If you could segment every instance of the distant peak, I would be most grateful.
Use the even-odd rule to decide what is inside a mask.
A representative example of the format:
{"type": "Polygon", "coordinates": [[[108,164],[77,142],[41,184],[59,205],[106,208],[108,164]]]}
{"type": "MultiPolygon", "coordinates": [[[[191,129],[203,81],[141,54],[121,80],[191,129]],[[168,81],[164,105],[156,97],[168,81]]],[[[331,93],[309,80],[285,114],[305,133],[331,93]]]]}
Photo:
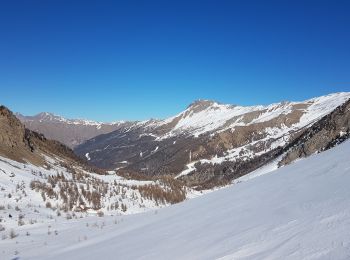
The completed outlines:
{"type": "Polygon", "coordinates": [[[76,125],[88,125],[100,127],[102,124],[109,125],[118,125],[123,124],[128,122],[129,121],[125,121],[105,122],[100,122],[89,120],[77,118],[75,119],[69,119],[59,115],[53,114],[55,113],[45,112],[41,112],[33,116],[23,116],[22,114],[18,113],[15,115],[23,121],[29,121],[50,122],[57,122],[76,125]]]}
{"type": "Polygon", "coordinates": [[[206,107],[204,108],[211,106],[215,104],[219,104],[218,102],[211,100],[200,99],[196,100],[189,105],[188,108],[195,107],[206,107]]]}
{"type": "Polygon", "coordinates": [[[35,117],[43,117],[50,116],[54,116],[54,114],[47,112],[41,112],[37,114],[36,113],[35,117]]]}
{"type": "Polygon", "coordinates": [[[33,116],[34,119],[43,120],[50,120],[48,121],[55,120],[60,120],[61,118],[61,117],[56,115],[52,113],[46,112],[43,112],[39,113],[33,116]]]}

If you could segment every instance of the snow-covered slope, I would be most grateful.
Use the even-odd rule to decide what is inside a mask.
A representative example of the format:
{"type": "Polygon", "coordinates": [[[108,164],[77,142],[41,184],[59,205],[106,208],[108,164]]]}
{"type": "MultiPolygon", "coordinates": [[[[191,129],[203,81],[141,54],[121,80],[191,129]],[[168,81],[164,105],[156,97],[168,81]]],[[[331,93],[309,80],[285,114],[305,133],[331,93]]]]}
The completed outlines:
{"type": "Polygon", "coordinates": [[[23,213],[24,217],[23,220],[26,225],[32,219],[49,219],[58,214],[62,214],[62,217],[66,217],[66,214],[70,215],[74,212],[78,212],[84,216],[88,213],[96,214],[99,211],[108,214],[131,214],[143,212],[153,208],[155,209],[168,204],[166,203],[160,203],[143,197],[136,187],[156,183],[151,181],[145,181],[127,180],[112,173],[109,175],[101,175],[85,171],[76,167],[69,169],[62,166],[65,162],[46,157],[48,167],[39,167],[28,163],[26,164],[16,162],[0,156],[0,195],[2,199],[0,203],[0,208],[4,207],[3,211],[0,210],[0,218],[6,219],[6,214],[11,214],[13,217],[12,222],[17,225],[18,216],[23,213]],[[98,205],[94,206],[92,201],[89,201],[89,196],[84,193],[98,191],[100,197],[99,201],[95,201],[98,205]],[[75,199],[71,198],[69,189],[75,188],[79,197],[78,201],[74,202],[71,209],[65,206],[75,199]],[[72,187],[61,186],[65,184],[72,184],[72,187]],[[36,211],[37,214],[27,214],[31,211],[36,211]],[[67,196],[68,203],[64,201],[64,195],[67,196]],[[52,206],[45,209],[47,202],[52,206]]]}
{"type": "Polygon", "coordinates": [[[58,235],[48,234],[48,226],[29,226],[18,230],[19,236],[11,240],[6,239],[0,242],[0,251],[3,259],[7,259],[16,251],[20,259],[174,259],[348,259],[350,252],[350,188],[350,142],[348,141],[328,151],[298,161],[293,164],[255,178],[245,180],[232,186],[189,201],[153,212],[121,217],[87,218],[80,220],[53,222],[50,228],[58,231],[58,235]],[[24,235],[26,231],[31,232],[29,237],[24,235]]]}

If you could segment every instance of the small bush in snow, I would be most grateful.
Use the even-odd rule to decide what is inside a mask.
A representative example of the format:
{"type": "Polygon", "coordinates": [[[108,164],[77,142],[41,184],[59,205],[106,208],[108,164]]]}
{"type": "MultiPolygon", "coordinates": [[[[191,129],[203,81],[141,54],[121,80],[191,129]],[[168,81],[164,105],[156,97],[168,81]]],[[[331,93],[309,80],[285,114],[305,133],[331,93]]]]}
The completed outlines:
{"type": "Polygon", "coordinates": [[[127,206],[126,205],[122,203],[121,206],[122,211],[125,212],[127,211],[127,206]]]}
{"type": "Polygon", "coordinates": [[[46,208],[52,208],[52,206],[50,202],[48,200],[46,203],[46,208]]]}
{"type": "Polygon", "coordinates": [[[18,221],[18,226],[22,226],[26,224],[25,223],[21,217],[18,221]]]}
{"type": "Polygon", "coordinates": [[[11,229],[9,233],[10,240],[11,239],[12,239],[18,236],[18,233],[17,235],[13,229],[11,229]]]}

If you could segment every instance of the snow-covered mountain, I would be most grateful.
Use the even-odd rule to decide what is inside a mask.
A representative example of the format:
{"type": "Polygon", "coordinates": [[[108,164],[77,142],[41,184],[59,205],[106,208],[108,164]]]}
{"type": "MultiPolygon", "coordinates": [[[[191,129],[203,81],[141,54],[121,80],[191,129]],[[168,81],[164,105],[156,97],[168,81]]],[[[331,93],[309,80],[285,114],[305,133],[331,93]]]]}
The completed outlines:
{"type": "MultiPolygon", "coordinates": [[[[115,130],[124,131],[141,130],[145,136],[151,136],[155,137],[157,141],[173,137],[184,136],[192,136],[197,137],[201,135],[209,133],[213,134],[244,126],[276,120],[279,128],[283,124],[285,124],[285,129],[289,130],[291,124],[293,124],[292,129],[298,129],[307,125],[331,111],[345,101],[350,98],[350,93],[337,93],[300,102],[284,102],[263,106],[262,105],[245,107],[241,106],[220,104],[216,102],[207,100],[199,100],[189,105],[187,109],[175,116],[162,120],[153,119],[144,121],[118,121],[109,123],[105,122],[99,122],[82,119],[67,119],[61,116],[45,112],[40,113],[34,116],[25,116],[17,112],[16,115],[29,129],[42,133],[48,138],[60,141],[70,147],[74,147],[96,136],[112,132],[115,130]]],[[[270,132],[279,129],[269,129],[270,132]]],[[[279,135],[284,134],[283,130],[279,135]]]]}
{"type": "Polygon", "coordinates": [[[247,107],[219,104],[212,101],[202,100],[194,102],[184,111],[173,117],[163,120],[150,120],[131,124],[126,127],[122,127],[108,134],[95,137],[76,147],[75,150],[79,155],[87,157],[90,163],[105,168],[122,168],[121,171],[149,176],[162,175],[171,175],[185,178],[196,186],[209,182],[214,178],[225,175],[229,171],[233,174],[242,175],[241,168],[254,170],[241,162],[250,162],[258,157],[263,158],[251,163],[257,167],[276,156],[276,149],[285,147],[316,122],[350,99],[350,93],[336,93],[300,102],[284,102],[263,106],[251,106],[247,107]],[[222,167],[208,167],[211,165],[226,165],[222,167]],[[230,163],[235,163],[235,167],[240,169],[234,169],[230,163]]]}
{"type": "MultiPolygon", "coordinates": [[[[189,105],[187,109],[172,117],[162,120],[153,119],[139,122],[125,121],[110,123],[103,123],[84,120],[73,120],[47,113],[42,113],[32,117],[17,116],[28,128],[43,133],[49,138],[58,140],[74,148],[76,153],[88,160],[90,164],[107,169],[113,170],[117,169],[123,174],[149,177],[163,175],[170,175],[185,179],[194,186],[208,188],[214,183],[219,185],[231,180],[233,175],[240,176],[264,164],[279,155],[281,149],[291,144],[305,131],[322,118],[350,99],[350,93],[336,93],[299,102],[282,102],[269,105],[245,106],[220,104],[216,102],[207,100],[199,100],[189,105]]],[[[287,163],[304,155],[296,153],[288,155],[290,159],[285,159],[282,163],[287,163]]],[[[348,130],[343,127],[344,134],[348,130]]],[[[310,149],[314,152],[319,150],[310,149]]]]}
{"type": "Polygon", "coordinates": [[[55,216],[49,222],[18,226],[13,224],[16,237],[0,241],[0,254],[2,259],[14,258],[23,259],[165,259],[213,259],[347,259],[350,253],[350,238],[348,234],[350,227],[350,159],[350,142],[345,143],[323,153],[315,155],[269,173],[263,171],[253,173],[231,186],[192,200],[156,211],[129,216],[106,216],[102,218],[92,216],[80,219],[67,219],[55,216]]]}
{"type": "Polygon", "coordinates": [[[95,136],[108,133],[118,129],[119,128],[133,123],[131,122],[118,121],[109,123],[98,122],[89,120],[79,119],[67,119],[61,116],[52,114],[52,113],[43,112],[33,116],[25,116],[19,113],[16,113],[17,118],[21,120],[25,125],[28,128],[34,131],[44,134],[47,138],[52,139],[59,141],[72,148],[95,136]]]}
{"type": "Polygon", "coordinates": [[[207,100],[199,100],[191,104],[186,110],[175,116],[164,120],[142,122],[141,124],[147,128],[152,129],[158,140],[160,140],[179,135],[188,135],[196,137],[208,133],[214,133],[223,132],[227,130],[233,131],[241,126],[246,126],[269,122],[276,119],[276,129],[268,129],[271,131],[282,129],[282,133],[278,133],[277,137],[283,134],[289,130],[297,130],[314,122],[321,117],[329,113],[350,98],[350,93],[336,93],[300,102],[282,102],[264,106],[260,105],[256,106],[241,106],[220,104],[216,102],[207,100]],[[159,131],[159,128],[167,128],[164,132],[159,131]]]}

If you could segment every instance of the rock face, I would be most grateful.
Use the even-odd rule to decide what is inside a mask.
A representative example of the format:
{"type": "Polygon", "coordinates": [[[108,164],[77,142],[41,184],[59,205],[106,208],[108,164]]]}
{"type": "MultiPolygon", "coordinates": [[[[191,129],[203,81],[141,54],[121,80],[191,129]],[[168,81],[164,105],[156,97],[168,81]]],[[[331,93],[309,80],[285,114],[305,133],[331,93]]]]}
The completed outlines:
{"type": "Polygon", "coordinates": [[[105,134],[116,130],[121,127],[125,127],[128,125],[133,123],[131,122],[125,122],[103,123],[86,120],[74,119],[66,119],[60,116],[55,115],[50,113],[43,112],[34,116],[24,116],[18,113],[16,115],[27,128],[40,133],[44,134],[47,138],[56,140],[72,148],[82,143],[87,140],[92,138],[98,135],[105,134]]]}
{"type": "Polygon", "coordinates": [[[25,135],[25,129],[21,122],[15,118],[11,111],[9,111],[6,107],[2,106],[0,108],[0,154],[5,155],[10,158],[15,159],[19,158],[21,153],[25,154],[27,152],[31,151],[30,143],[26,140],[25,135]],[[19,155],[19,157],[16,156],[19,155]]]}
{"type": "Polygon", "coordinates": [[[265,106],[255,106],[247,107],[219,104],[212,101],[196,101],[180,114],[164,120],[150,120],[131,124],[121,127],[113,132],[95,137],[76,147],[75,152],[81,156],[88,158],[91,164],[105,168],[118,169],[122,172],[140,174],[144,176],[173,175],[190,182],[194,185],[205,185],[215,179],[217,183],[224,182],[235,176],[242,175],[264,164],[282,153],[284,148],[292,142],[313,124],[342,104],[350,98],[350,93],[337,93],[300,102],[283,102],[265,106]]]}
{"type": "Polygon", "coordinates": [[[340,143],[349,138],[350,134],[350,100],[345,103],[337,108],[331,113],[327,115],[313,125],[302,133],[300,137],[296,138],[289,146],[290,146],[280,163],[280,165],[288,164],[293,161],[299,158],[306,157],[312,154],[320,152],[328,149],[340,143]]]}
{"type": "Polygon", "coordinates": [[[84,165],[86,162],[74,154],[73,150],[57,141],[48,139],[43,135],[25,128],[25,127],[21,122],[10,110],[3,106],[0,106],[0,155],[7,158],[21,162],[29,162],[35,165],[41,165],[45,164],[44,156],[46,155],[55,158],[84,165]]]}

